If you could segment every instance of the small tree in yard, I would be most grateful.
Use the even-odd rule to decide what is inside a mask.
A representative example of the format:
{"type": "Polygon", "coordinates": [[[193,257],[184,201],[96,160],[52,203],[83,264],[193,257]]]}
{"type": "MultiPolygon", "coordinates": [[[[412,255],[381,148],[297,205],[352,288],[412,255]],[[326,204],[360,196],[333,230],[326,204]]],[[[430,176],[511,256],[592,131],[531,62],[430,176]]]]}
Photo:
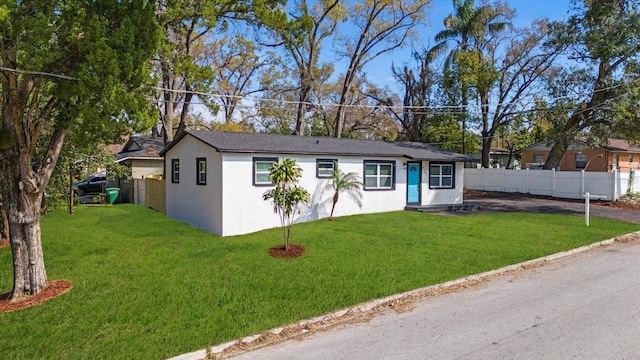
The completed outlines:
{"type": "Polygon", "coordinates": [[[274,212],[278,214],[281,223],[285,250],[289,250],[289,242],[293,219],[294,214],[298,211],[300,204],[307,203],[310,201],[310,194],[303,188],[298,186],[297,184],[302,175],[302,169],[296,165],[295,160],[286,158],[274,163],[270,173],[270,177],[274,184],[274,188],[264,193],[263,198],[265,201],[270,199],[274,207],[274,212]]]}
{"type": "Polygon", "coordinates": [[[336,163],[331,180],[324,189],[335,192],[332,199],[332,206],[329,218],[328,219],[330,222],[332,220],[335,207],[339,199],[339,194],[342,192],[346,193],[359,207],[362,207],[362,195],[361,191],[362,187],[362,183],[359,175],[355,172],[345,173],[339,170],[339,169],[336,163]]]}

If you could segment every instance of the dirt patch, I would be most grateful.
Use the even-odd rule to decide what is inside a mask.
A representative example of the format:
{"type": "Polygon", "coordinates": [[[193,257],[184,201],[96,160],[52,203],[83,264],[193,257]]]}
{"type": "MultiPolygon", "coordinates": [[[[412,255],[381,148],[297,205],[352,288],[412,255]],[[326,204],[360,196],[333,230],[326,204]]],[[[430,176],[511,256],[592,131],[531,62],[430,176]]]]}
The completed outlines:
{"type": "Polygon", "coordinates": [[[269,249],[269,254],[274,257],[285,258],[296,258],[304,254],[305,248],[301,245],[290,244],[287,250],[284,245],[280,245],[273,247],[269,249]]]}
{"type": "Polygon", "coordinates": [[[9,302],[9,297],[10,293],[0,294],[0,313],[22,310],[34,306],[38,305],[64,294],[72,288],[72,283],[67,280],[57,280],[48,283],[44,290],[43,290],[34,296],[31,296],[13,303],[9,302]]]}
{"type": "Polygon", "coordinates": [[[9,240],[3,240],[5,241],[0,241],[0,249],[6,247],[8,247],[10,243],[9,240]]]}

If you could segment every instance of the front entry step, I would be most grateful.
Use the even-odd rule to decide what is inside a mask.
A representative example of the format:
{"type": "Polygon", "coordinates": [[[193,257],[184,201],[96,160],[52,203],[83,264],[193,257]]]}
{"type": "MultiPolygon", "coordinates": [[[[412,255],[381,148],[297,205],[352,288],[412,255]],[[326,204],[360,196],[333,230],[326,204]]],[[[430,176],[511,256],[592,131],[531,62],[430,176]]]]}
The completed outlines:
{"type": "Polygon", "coordinates": [[[428,213],[451,212],[468,212],[477,210],[478,206],[474,204],[468,204],[463,203],[463,204],[440,205],[422,206],[406,206],[404,210],[414,210],[423,212],[428,213]]]}

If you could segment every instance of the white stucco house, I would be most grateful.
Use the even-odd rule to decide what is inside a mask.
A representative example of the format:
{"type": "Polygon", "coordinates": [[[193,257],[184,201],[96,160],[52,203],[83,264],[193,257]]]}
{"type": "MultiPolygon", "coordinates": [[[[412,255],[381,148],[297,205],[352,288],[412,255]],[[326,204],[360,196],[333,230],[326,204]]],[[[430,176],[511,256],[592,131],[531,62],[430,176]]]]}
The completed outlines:
{"type": "Polygon", "coordinates": [[[304,172],[299,184],[310,192],[313,201],[301,210],[294,221],[301,222],[328,217],[333,193],[324,190],[336,163],[342,172],[357,172],[364,182],[362,205],[361,209],[346,196],[342,197],[335,209],[334,217],[348,215],[403,210],[407,205],[418,206],[462,204],[463,200],[463,180],[464,162],[472,159],[464,155],[451,152],[421,143],[380,141],[250,133],[237,133],[185,130],[159,154],[164,157],[166,173],[166,214],[171,217],[222,236],[238,235],[281,226],[270,202],[262,200],[263,193],[271,188],[269,172],[274,161],[285,158],[294,159],[304,172]]]}

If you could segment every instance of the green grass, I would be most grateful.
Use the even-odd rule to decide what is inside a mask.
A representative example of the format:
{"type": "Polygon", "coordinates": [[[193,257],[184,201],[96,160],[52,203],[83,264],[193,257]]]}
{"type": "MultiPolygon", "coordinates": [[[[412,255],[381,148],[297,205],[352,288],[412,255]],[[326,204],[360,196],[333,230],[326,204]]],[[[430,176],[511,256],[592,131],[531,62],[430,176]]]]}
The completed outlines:
{"type": "MultiPolygon", "coordinates": [[[[583,217],[539,214],[494,214],[454,217],[430,215],[409,211],[338,218],[331,222],[324,220],[297,225],[293,229],[292,242],[304,245],[307,251],[301,258],[290,260],[273,258],[267,255],[268,248],[281,243],[280,231],[276,229],[243,236],[221,238],[167,218],[153,211],[134,205],[79,207],[73,217],[59,210],[43,217],[42,230],[46,266],[50,280],[67,279],[74,283],[71,291],[49,302],[23,311],[0,314],[0,357],[10,359],[63,358],[156,359],[174,356],[372,299],[437,283],[535,258],[639,230],[640,226],[592,217],[590,227],[583,226],[583,217]]],[[[11,251],[0,248],[0,293],[10,291],[12,281],[11,251]]]]}

